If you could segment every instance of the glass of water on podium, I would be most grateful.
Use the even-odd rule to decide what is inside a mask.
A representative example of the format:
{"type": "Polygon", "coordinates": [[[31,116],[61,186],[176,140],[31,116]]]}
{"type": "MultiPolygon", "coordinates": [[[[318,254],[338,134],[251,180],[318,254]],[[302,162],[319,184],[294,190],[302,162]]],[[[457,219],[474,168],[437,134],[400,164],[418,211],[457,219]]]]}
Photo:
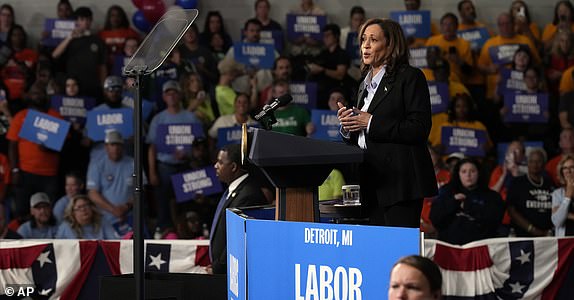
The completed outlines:
{"type": "Polygon", "coordinates": [[[344,185],[343,187],[342,185],[343,197],[343,205],[360,205],[360,186],[358,185],[344,185]]]}

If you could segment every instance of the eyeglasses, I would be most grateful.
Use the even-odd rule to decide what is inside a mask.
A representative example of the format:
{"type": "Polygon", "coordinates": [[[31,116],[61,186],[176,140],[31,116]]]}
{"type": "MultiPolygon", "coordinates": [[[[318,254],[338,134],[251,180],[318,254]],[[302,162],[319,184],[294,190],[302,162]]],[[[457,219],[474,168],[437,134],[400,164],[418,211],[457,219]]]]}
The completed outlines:
{"type": "Polygon", "coordinates": [[[565,171],[567,170],[571,172],[574,172],[574,166],[563,166],[561,169],[561,171],[565,171]]]}
{"type": "Polygon", "coordinates": [[[72,211],[78,211],[90,209],[90,205],[81,205],[72,209],[74,210],[72,211]]]}

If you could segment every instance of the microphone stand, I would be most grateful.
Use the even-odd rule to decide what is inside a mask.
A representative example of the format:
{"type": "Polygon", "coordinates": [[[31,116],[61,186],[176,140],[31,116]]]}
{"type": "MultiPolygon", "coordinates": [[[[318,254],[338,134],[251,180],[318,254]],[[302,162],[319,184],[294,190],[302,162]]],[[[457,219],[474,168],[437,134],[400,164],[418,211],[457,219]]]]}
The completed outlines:
{"type": "Polygon", "coordinates": [[[271,111],[263,116],[262,118],[258,120],[264,130],[268,130],[268,131],[272,129],[272,125],[278,122],[277,121],[277,120],[275,116],[274,117],[274,112],[271,111]]]}

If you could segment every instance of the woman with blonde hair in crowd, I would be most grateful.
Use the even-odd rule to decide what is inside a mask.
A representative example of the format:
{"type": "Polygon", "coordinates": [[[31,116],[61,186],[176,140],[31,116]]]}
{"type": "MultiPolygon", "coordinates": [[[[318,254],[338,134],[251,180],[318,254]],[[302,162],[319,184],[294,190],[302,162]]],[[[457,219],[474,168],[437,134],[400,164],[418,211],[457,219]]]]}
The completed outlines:
{"type": "Polygon", "coordinates": [[[551,218],[555,228],[555,236],[559,237],[568,236],[574,236],[574,209],[571,203],[571,200],[574,195],[574,155],[570,154],[564,154],[557,167],[557,171],[561,186],[552,193],[552,213],[551,218]]]}
{"type": "Polygon", "coordinates": [[[77,195],[71,199],[65,211],[64,220],[59,227],[55,238],[62,239],[96,239],[100,240],[111,239],[118,239],[119,237],[111,224],[102,222],[102,216],[92,201],[89,199],[87,195],[77,195]]]}

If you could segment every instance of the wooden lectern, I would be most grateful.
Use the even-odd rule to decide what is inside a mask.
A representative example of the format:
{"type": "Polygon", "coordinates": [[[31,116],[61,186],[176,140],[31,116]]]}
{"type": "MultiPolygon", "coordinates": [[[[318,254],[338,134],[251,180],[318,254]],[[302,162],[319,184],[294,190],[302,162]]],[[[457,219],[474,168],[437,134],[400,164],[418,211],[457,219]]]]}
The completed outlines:
{"type": "Polygon", "coordinates": [[[318,188],[328,176],[335,164],[363,162],[363,151],[359,148],[340,143],[312,139],[304,137],[252,128],[248,132],[245,125],[243,129],[242,145],[243,163],[247,160],[254,165],[259,167],[276,188],[277,193],[276,200],[276,220],[315,222],[319,222],[318,188]]]}

